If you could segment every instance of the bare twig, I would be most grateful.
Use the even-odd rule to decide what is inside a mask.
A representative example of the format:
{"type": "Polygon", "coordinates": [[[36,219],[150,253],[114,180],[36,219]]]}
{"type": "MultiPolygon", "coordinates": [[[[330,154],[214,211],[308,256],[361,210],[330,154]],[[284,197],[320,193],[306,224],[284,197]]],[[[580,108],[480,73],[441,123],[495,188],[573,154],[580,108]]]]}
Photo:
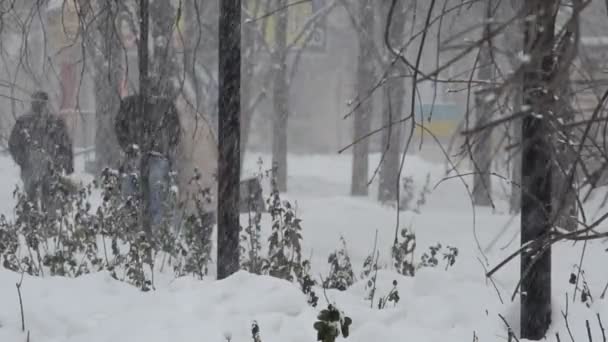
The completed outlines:
{"type": "MultiPolygon", "coordinates": [[[[23,332],[25,332],[25,324],[24,313],[22,297],[21,290],[22,283],[24,275],[22,271],[20,280],[16,285],[19,300],[21,317],[22,329],[23,332]]],[[[28,341],[29,339],[29,331],[28,333],[28,341]]]]}
{"type": "Polygon", "coordinates": [[[601,317],[599,313],[596,314],[599,326],[601,330],[602,336],[602,341],[605,342],[607,341],[604,327],[602,322],[601,317]]]}
{"type": "MultiPolygon", "coordinates": [[[[489,279],[493,286],[496,292],[501,303],[502,304],[504,304],[501,294],[492,277],[487,277],[487,279],[489,279]]],[[[485,273],[487,273],[487,270],[482,260],[478,257],[477,259],[482,266],[482,269],[483,267],[485,273]]]]}
{"type": "Polygon", "coordinates": [[[505,318],[502,314],[498,314],[498,315],[504,323],[507,328],[508,334],[508,338],[510,342],[513,338],[516,342],[519,342],[519,340],[515,334],[513,330],[505,318]]]}
{"type": "Polygon", "coordinates": [[[566,292],[566,306],[565,311],[562,310],[561,312],[564,319],[567,330],[571,340],[571,342],[575,342],[569,323],[568,316],[568,312],[569,304],[568,295],[566,292]]]}

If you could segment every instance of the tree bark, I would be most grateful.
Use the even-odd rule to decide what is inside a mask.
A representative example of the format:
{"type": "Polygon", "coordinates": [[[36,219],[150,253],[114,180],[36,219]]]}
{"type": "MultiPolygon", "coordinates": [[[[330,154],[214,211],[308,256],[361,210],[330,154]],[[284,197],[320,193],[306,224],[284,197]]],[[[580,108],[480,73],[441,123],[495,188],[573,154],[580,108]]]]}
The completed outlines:
{"type": "MultiPolygon", "coordinates": [[[[492,130],[487,129],[481,132],[474,144],[473,155],[474,186],[473,187],[473,204],[480,206],[491,206],[492,202],[491,196],[492,190],[490,174],[492,162],[492,130]]],[[[491,102],[486,98],[492,94],[490,87],[485,87],[475,93],[475,101],[476,123],[477,127],[482,127],[492,120],[492,109],[491,102]]],[[[493,77],[493,64],[489,42],[481,47],[479,61],[478,78],[482,81],[490,81],[493,77]]],[[[488,0],[487,9],[487,18],[488,22],[484,27],[484,37],[488,38],[491,31],[491,26],[489,22],[491,15],[492,2],[488,0]]]]}
{"type": "Polygon", "coordinates": [[[219,120],[218,197],[218,234],[217,279],[224,279],[239,270],[239,240],[240,228],[239,217],[240,153],[240,82],[241,60],[241,0],[222,0],[220,4],[219,31],[219,99],[218,104],[219,120]]]}
{"type": "MultiPolygon", "coordinates": [[[[95,154],[96,169],[99,173],[106,167],[117,168],[120,160],[120,150],[114,130],[114,119],[119,110],[120,100],[119,90],[122,73],[122,66],[121,59],[122,51],[120,39],[115,29],[119,24],[115,22],[119,12],[117,4],[108,0],[104,5],[105,9],[97,26],[97,32],[102,44],[101,57],[94,56],[93,60],[95,64],[95,101],[96,117],[95,154]]],[[[95,48],[89,50],[95,55],[95,48]]]]}
{"type": "MultiPolygon", "coordinates": [[[[474,175],[473,194],[473,203],[478,206],[491,206],[492,202],[491,197],[492,188],[490,175],[492,162],[492,131],[488,129],[480,132],[474,144],[472,160],[474,175]]],[[[482,90],[475,93],[475,101],[476,123],[477,127],[482,127],[491,121],[491,107],[488,103],[485,98],[489,93],[482,90]]]]}
{"type": "MultiPolygon", "coordinates": [[[[390,124],[393,122],[399,121],[403,116],[405,93],[405,79],[397,76],[406,74],[406,71],[402,63],[397,63],[394,68],[393,78],[386,83],[385,91],[388,95],[388,99],[384,101],[383,120],[383,126],[389,125],[388,129],[383,130],[382,137],[382,150],[384,154],[379,176],[378,200],[381,202],[390,202],[397,201],[400,183],[399,174],[400,167],[402,124],[390,124]]],[[[389,32],[389,38],[393,47],[400,46],[400,42],[404,39],[405,24],[406,20],[405,5],[406,1],[398,1],[395,6],[393,20],[389,32]]]]}
{"type": "MultiPolygon", "coordinates": [[[[374,15],[374,8],[371,0],[359,0],[359,13],[361,29],[358,33],[359,43],[359,48],[357,72],[357,98],[361,102],[354,114],[354,138],[356,139],[368,133],[370,129],[371,120],[371,116],[373,108],[372,98],[367,96],[370,89],[370,84],[373,80],[374,74],[373,59],[374,15]]],[[[351,195],[356,196],[368,196],[369,160],[369,140],[366,139],[354,145],[353,150],[351,189],[351,195]]]]}
{"type": "MultiPolygon", "coordinates": [[[[522,119],[514,119],[511,124],[512,130],[512,140],[514,145],[517,146],[511,157],[512,168],[511,171],[511,191],[509,205],[511,214],[516,214],[520,212],[521,206],[521,160],[522,162],[521,153],[522,129],[522,119]]],[[[516,112],[517,111],[521,110],[522,105],[522,101],[516,98],[514,107],[516,112]]],[[[517,95],[519,99],[522,96],[517,95]]]]}
{"type": "MultiPolygon", "coordinates": [[[[139,84],[139,110],[144,111],[145,106],[149,93],[150,84],[149,83],[149,51],[148,46],[149,24],[149,17],[150,13],[149,0],[140,0],[139,6],[140,32],[138,50],[139,84]]],[[[148,173],[148,157],[144,149],[140,162],[139,174],[142,186],[140,187],[142,203],[142,212],[141,214],[144,231],[151,237],[151,229],[150,196],[148,184],[149,180],[148,173]]],[[[140,113],[140,118],[145,117],[145,113],[140,113]]]]}
{"type": "MultiPolygon", "coordinates": [[[[548,235],[551,229],[552,197],[552,136],[548,117],[555,111],[554,91],[552,81],[556,74],[553,52],[556,7],[560,4],[557,0],[527,0],[525,4],[524,18],[531,18],[525,22],[524,41],[524,52],[531,60],[524,65],[523,84],[523,101],[530,111],[524,116],[522,126],[522,191],[521,216],[521,246],[540,240],[548,235]]],[[[551,321],[551,246],[546,246],[539,253],[532,248],[524,249],[521,256],[521,337],[530,340],[540,340],[545,336],[551,321]]]]}
{"type": "MultiPolygon", "coordinates": [[[[568,146],[572,140],[572,129],[562,128],[556,138],[556,157],[558,168],[553,177],[553,204],[554,216],[556,219],[556,226],[560,227],[569,231],[575,231],[578,227],[577,192],[575,184],[576,178],[571,178],[571,169],[575,162],[576,157],[573,145],[568,146]]],[[[569,77],[567,77],[558,99],[557,113],[564,123],[571,123],[574,119],[574,110],[570,104],[571,96],[569,89],[569,77]]],[[[566,73],[562,72],[562,75],[566,73]]]]}
{"type": "MultiPolygon", "coordinates": [[[[249,138],[249,134],[252,117],[254,110],[250,111],[253,94],[254,84],[255,79],[254,75],[255,65],[257,55],[255,53],[256,49],[255,36],[255,23],[250,22],[244,25],[242,32],[243,36],[242,43],[243,54],[242,73],[243,82],[241,89],[241,98],[243,105],[241,112],[241,139],[240,156],[241,170],[243,166],[249,138]]],[[[258,13],[258,9],[260,5],[261,1],[255,1],[253,8],[249,10],[252,13],[258,13]]]]}
{"type": "Polygon", "coordinates": [[[174,88],[172,81],[178,72],[176,57],[172,45],[172,38],[176,23],[176,13],[171,1],[161,1],[155,0],[150,5],[150,12],[153,24],[151,27],[151,33],[154,48],[153,71],[156,76],[160,90],[168,94],[173,94],[172,88],[174,88]]]}
{"type": "MultiPolygon", "coordinates": [[[[287,160],[287,134],[288,122],[289,100],[289,86],[287,64],[287,37],[288,11],[285,9],[276,14],[277,20],[275,30],[276,43],[275,52],[275,73],[273,99],[274,107],[272,157],[273,167],[274,173],[279,191],[283,192],[287,191],[287,173],[288,169],[287,160]]],[[[287,0],[277,0],[277,8],[285,8],[287,4],[287,0]]]]}

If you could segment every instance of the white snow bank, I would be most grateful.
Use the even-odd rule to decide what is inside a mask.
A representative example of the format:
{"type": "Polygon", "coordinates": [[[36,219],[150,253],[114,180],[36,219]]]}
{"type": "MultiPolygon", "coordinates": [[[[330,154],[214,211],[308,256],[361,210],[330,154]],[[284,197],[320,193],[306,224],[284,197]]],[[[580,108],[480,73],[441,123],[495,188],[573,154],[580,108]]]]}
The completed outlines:
{"type": "MultiPolygon", "coordinates": [[[[179,279],[167,286],[150,293],[141,293],[137,289],[113,280],[107,274],[95,274],[76,279],[54,278],[50,279],[24,278],[22,288],[24,304],[26,329],[30,331],[32,341],[127,341],[131,342],[182,341],[222,341],[225,333],[230,332],[234,341],[250,341],[250,325],[253,320],[258,320],[264,341],[315,341],[316,335],[312,327],[318,311],[306,305],[306,299],[295,285],[273,278],[256,276],[241,272],[226,280],[197,282],[191,279],[179,279]]],[[[450,291],[442,294],[436,290],[445,272],[431,270],[416,278],[405,278],[384,270],[378,277],[378,295],[387,295],[392,279],[398,279],[402,299],[398,305],[381,311],[369,308],[369,302],[365,301],[364,282],[360,282],[344,293],[329,290],[328,297],[353,319],[350,341],[366,341],[375,336],[378,341],[402,341],[405,336],[417,336],[416,341],[439,341],[448,336],[461,340],[471,336],[473,326],[485,327],[480,322],[485,319],[492,327],[492,320],[486,319],[483,308],[466,304],[467,297],[457,294],[463,287],[455,287],[450,291]],[[452,298],[453,310],[445,310],[444,298],[452,298]]],[[[20,275],[0,270],[0,301],[3,305],[0,311],[0,341],[22,341],[26,337],[20,330],[19,304],[15,285],[20,275]]],[[[492,293],[482,289],[483,298],[493,302],[492,293]]],[[[465,283],[464,290],[470,293],[465,283]]],[[[320,302],[325,305],[323,297],[320,302]]]]}
{"type": "MultiPolygon", "coordinates": [[[[342,156],[290,157],[290,199],[298,201],[298,213],[302,220],[304,257],[312,253],[313,276],[328,274],[327,257],[339,244],[339,236],[344,235],[358,282],[346,292],[327,291],[327,296],[353,319],[349,341],[413,341],[473,341],[474,331],[480,342],[506,341],[507,331],[497,314],[502,314],[517,332],[519,325],[519,297],[512,303],[510,298],[519,278],[519,260],[515,260],[497,274],[494,280],[505,304],[501,304],[493,284],[485,278],[477,241],[484,250],[506,226],[506,231],[487,252],[488,264],[494,266],[518,246],[518,217],[494,214],[488,209],[476,209],[475,224],[477,235],[473,234],[473,218],[469,200],[459,178],[445,182],[432,193],[418,216],[410,212],[401,213],[400,227],[412,226],[417,236],[416,259],[436,242],[460,248],[456,264],[447,271],[442,268],[420,270],[414,279],[403,277],[389,270],[379,272],[377,295],[387,295],[396,279],[401,300],[398,305],[381,311],[370,308],[365,287],[367,280],[360,277],[363,260],[371,251],[376,230],[382,265],[390,266],[390,247],[394,237],[396,213],[392,208],[379,205],[373,199],[348,197],[350,159],[342,156]]],[[[318,310],[310,308],[296,285],[272,278],[255,276],[241,272],[224,281],[199,281],[188,278],[174,280],[164,274],[157,277],[157,291],[146,293],[112,279],[105,273],[90,275],[77,279],[24,277],[22,289],[26,324],[33,342],[96,341],[162,342],[167,341],[225,341],[224,334],[229,331],[234,342],[251,341],[249,328],[254,319],[260,324],[262,340],[266,342],[286,342],[313,341],[317,338],[312,327],[318,310]]],[[[560,310],[565,310],[565,294],[569,296],[569,323],[577,341],[586,341],[585,320],[589,320],[595,341],[603,341],[595,313],[599,313],[608,327],[608,304],[599,297],[608,278],[605,268],[606,246],[599,240],[587,247],[583,267],[593,297],[590,309],[580,302],[580,290],[572,303],[574,286],[567,282],[574,265],[579,263],[583,244],[558,244],[553,250],[553,271],[554,323],[549,334],[550,341],[558,331],[562,341],[570,340],[560,310]]],[[[0,342],[25,341],[26,334],[22,333],[16,285],[20,275],[0,269],[0,342]]],[[[433,186],[443,175],[443,168],[414,157],[408,157],[404,174],[411,174],[418,183],[430,172],[433,186]]],[[[0,186],[4,191],[0,207],[12,212],[11,193],[19,173],[10,162],[0,159],[0,171],[4,173],[0,186]]],[[[322,289],[315,289],[321,306],[326,305],[322,289]]],[[[246,164],[255,167],[255,158],[250,158],[246,164]]]]}

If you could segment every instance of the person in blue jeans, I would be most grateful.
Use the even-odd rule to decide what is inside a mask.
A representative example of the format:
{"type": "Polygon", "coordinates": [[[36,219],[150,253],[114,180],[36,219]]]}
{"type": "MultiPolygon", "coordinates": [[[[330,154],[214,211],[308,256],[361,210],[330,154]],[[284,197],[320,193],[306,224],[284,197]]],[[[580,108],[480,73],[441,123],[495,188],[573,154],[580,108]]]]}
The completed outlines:
{"type": "Polygon", "coordinates": [[[146,208],[146,218],[152,227],[161,223],[166,214],[164,210],[170,183],[170,172],[174,162],[181,132],[179,116],[173,100],[168,94],[157,87],[152,87],[151,94],[144,102],[144,108],[140,110],[141,103],[139,94],[129,96],[121,100],[119,112],[115,120],[115,129],[119,144],[126,154],[131,166],[123,170],[123,191],[127,194],[135,194],[140,189],[146,208]],[[139,158],[139,163],[135,162],[135,158],[139,158]],[[138,190],[138,179],[141,184],[138,190]]]}

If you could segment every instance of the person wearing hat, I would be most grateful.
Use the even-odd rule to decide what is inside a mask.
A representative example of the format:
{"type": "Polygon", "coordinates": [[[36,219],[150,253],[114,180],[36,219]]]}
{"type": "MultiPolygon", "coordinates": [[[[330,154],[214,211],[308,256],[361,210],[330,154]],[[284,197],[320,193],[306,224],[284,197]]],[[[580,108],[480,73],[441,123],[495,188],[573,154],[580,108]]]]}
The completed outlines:
{"type": "Polygon", "coordinates": [[[31,96],[31,110],[18,118],[11,132],[8,143],[11,156],[21,170],[21,176],[25,192],[29,201],[36,203],[39,198],[43,209],[47,207],[53,197],[50,177],[54,175],[73,174],[74,168],[72,142],[66,125],[63,119],[51,114],[48,107],[49,96],[46,92],[38,91],[31,96]]]}

